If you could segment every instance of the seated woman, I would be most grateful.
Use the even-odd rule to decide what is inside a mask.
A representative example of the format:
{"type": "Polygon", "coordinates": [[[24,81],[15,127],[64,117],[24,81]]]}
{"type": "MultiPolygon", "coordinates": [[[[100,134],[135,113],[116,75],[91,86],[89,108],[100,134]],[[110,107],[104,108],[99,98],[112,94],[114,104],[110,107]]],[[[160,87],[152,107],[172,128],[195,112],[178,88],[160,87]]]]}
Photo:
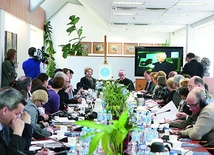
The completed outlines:
{"type": "Polygon", "coordinates": [[[84,69],[84,72],[85,76],[80,79],[80,87],[84,89],[85,90],[91,89],[95,89],[96,79],[92,77],[93,71],[93,69],[89,67],[88,67],[84,69]]]}
{"type": "Polygon", "coordinates": [[[174,92],[175,94],[176,89],[175,85],[173,83],[173,77],[170,78],[166,81],[167,87],[169,91],[163,98],[162,100],[156,100],[156,102],[162,105],[164,105],[170,102],[171,100],[172,102],[173,96],[174,92]]]}
{"type": "Polygon", "coordinates": [[[164,76],[159,76],[157,80],[157,85],[159,86],[155,91],[155,92],[152,97],[153,100],[162,100],[166,94],[168,94],[169,91],[166,84],[166,77],[164,76]]]}
{"type": "Polygon", "coordinates": [[[57,94],[59,90],[63,88],[64,84],[64,78],[62,77],[54,77],[52,83],[52,88],[48,90],[49,95],[48,102],[44,105],[43,106],[45,109],[45,113],[48,114],[48,115],[56,112],[59,111],[60,103],[60,96],[57,94]]]}
{"type": "Polygon", "coordinates": [[[181,119],[186,119],[187,115],[191,115],[192,113],[189,109],[189,107],[187,105],[186,99],[189,92],[188,87],[186,86],[182,86],[184,87],[179,88],[179,93],[182,99],[179,104],[178,109],[179,113],[177,115],[178,118],[181,119]],[[185,114],[180,114],[183,113],[185,114]]]}
{"type": "MultiPolygon", "coordinates": [[[[48,123],[44,122],[43,121],[39,115],[38,107],[42,107],[42,105],[46,103],[48,100],[48,94],[46,88],[42,86],[39,86],[35,87],[33,92],[31,98],[27,100],[27,104],[25,107],[25,111],[26,111],[30,114],[31,118],[31,124],[33,128],[33,136],[35,139],[40,138],[48,137],[52,135],[53,133],[53,129],[50,127],[48,127],[48,123]]],[[[27,95],[27,92],[26,93],[27,95]]]]}

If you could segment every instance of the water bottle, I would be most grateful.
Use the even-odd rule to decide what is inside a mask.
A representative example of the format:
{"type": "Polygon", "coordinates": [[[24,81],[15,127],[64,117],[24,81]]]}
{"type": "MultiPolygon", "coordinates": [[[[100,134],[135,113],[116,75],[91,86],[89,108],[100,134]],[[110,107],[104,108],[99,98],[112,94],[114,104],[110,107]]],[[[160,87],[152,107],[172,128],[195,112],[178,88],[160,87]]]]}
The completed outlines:
{"type": "Polygon", "coordinates": [[[145,138],[146,144],[150,145],[148,144],[150,144],[152,139],[153,139],[153,137],[152,133],[151,128],[146,128],[145,133],[145,138]]]}
{"type": "Polygon", "coordinates": [[[75,150],[75,146],[72,146],[71,144],[70,149],[67,153],[67,155],[77,155],[77,151],[75,150]]]}
{"type": "MultiPolygon", "coordinates": [[[[83,127],[80,133],[80,137],[84,136],[85,134],[86,136],[87,131],[86,133],[87,128],[85,127],[83,127]]],[[[84,139],[82,139],[82,142],[87,141],[84,139]]]]}
{"type": "Polygon", "coordinates": [[[135,143],[132,144],[131,154],[133,155],[137,155],[136,151],[137,149],[136,148],[137,144],[135,143]]]}
{"type": "Polygon", "coordinates": [[[130,118],[130,122],[134,125],[136,125],[137,120],[136,113],[133,113],[131,117],[130,118]]]}
{"type": "Polygon", "coordinates": [[[83,149],[81,155],[88,155],[89,151],[89,144],[86,142],[84,142],[82,146],[83,146],[83,149]]]}
{"type": "Polygon", "coordinates": [[[146,124],[149,128],[150,127],[152,120],[151,114],[148,110],[146,113],[146,124]]]}
{"type": "Polygon", "coordinates": [[[107,125],[107,114],[105,109],[103,112],[103,124],[107,125]]]}
{"type": "Polygon", "coordinates": [[[157,130],[157,127],[152,127],[152,131],[153,139],[158,139],[159,138],[159,134],[157,130]]]}
{"type": "Polygon", "coordinates": [[[112,119],[112,115],[111,110],[109,110],[107,116],[108,123],[110,124],[110,122],[112,119]]]}
{"type": "Polygon", "coordinates": [[[138,138],[139,136],[140,138],[140,140],[138,144],[138,150],[137,155],[139,154],[140,155],[145,155],[146,150],[147,146],[145,140],[145,130],[143,124],[141,127],[140,125],[140,130],[138,138]]]}
{"type": "Polygon", "coordinates": [[[142,124],[145,128],[147,123],[147,118],[146,113],[145,111],[142,115],[142,124]]]}
{"type": "Polygon", "coordinates": [[[98,112],[97,121],[101,123],[102,123],[103,119],[102,111],[100,111],[98,112]]]}
{"type": "Polygon", "coordinates": [[[132,133],[132,141],[131,139],[132,143],[133,144],[134,144],[138,142],[139,142],[139,136],[138,129],[136,127],[132,133]]]}
{"type": "Polygon", "coordinates": [[[139,112],[137,116],[137,125],[140,125],[138,126],[142,125],[142,112],[139,112]]]}

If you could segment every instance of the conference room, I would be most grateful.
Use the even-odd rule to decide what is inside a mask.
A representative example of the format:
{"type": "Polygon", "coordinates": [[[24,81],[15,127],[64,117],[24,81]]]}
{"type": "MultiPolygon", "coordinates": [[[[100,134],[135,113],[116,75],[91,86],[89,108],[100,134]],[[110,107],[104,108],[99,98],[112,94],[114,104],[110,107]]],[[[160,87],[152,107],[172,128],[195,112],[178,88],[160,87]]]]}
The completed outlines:
{"type": "Polygon", "coordinates": [[[33,5],[34,2],[29,0],[16,1],[8,0],[10,1],[0,0],[0,17],[1,25],[0,30],[1,64],[5,55],[5,43],[15,37],[14,42],[17,52],[17,62],[19,62],[17,70],[18,77],[23,76],[24,72],[22,69],[22,63],[29,58],[27,52],[30,47],[34,47],[40,49],[44,44],[43,38],[45,21],[51,21],[52,31],[53,46],[56,52],[54,55],[57,68],[71,68],[74,72],[72,80],[72,84],[74,88],[84,74],[84,70],[87,66],[93,68],[93,77],[97,79],[101,77],[100,71],[103,66],[107,65],[110,70],[109,78],[112,80],[118,79],[118,71],[121,69],[125,70],[126,76],[134,82],[136,90],[143,89],[146,83],[143,75],[136,76],[135,71],[135,52],[132,48],[136,46],[155,47],[162,47],[166,46],[175,47],[183,47],[182,66],[185,64],[185,57],[188,52],[192,52],[201,58],[205,57],[209,58],[211,62],[208,74],[204,77],[204,81],[209,85],[210,93],[213,94],[213,46],[212,42],[214,34],[213,2],[208,0],[192,2],[180,0],[152,1],[145,1],[136,3],[127,1],[119,3],[121,1],[108,1],[100,2],[95,0],[91,1],[81,0],[58,1],[54,0],[42,0],[33,5]],[[62,55],[62,50],[59,45],[65,44],[75,36],[70,35],[65,31],[68,27],[69,18],[72,14],[80,17],[78,27],[84,26],[82,35],[86,37],[81,41],[89,47],[88,56],[69,56],[65,59],[62,55]],[[105,44],[106,48],[102,48],[101,52],[95,50],[97,45],[99,47],[105,44]],[[5,40],[6,33],[9,37],[5,40]]]}

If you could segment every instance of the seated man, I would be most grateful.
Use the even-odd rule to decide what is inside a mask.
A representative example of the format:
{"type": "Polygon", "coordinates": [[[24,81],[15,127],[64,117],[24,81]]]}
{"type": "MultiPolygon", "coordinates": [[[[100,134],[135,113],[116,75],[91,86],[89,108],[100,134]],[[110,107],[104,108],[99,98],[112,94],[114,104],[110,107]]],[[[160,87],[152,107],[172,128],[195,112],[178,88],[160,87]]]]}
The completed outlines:
{"type": "Polygon", "coordinates": [[[128,87],[126,88],[130,91],[135,91],[135,88],[133,83],[130,79],[126,78],[126,75],[124,70],[122,68],[120,71],[119,69],[118,77],[119,75],[119,79],[116,80],[118,83],[123,84],[128,87]]]}
{"type": "Polygon", "coordinates": [[[32,132],[32,128],[30,124],[30,116],[27,112],[23,112],[24,108],[24,105],[26,105],[26,103],[22,96],[20,92],[12,88],[5,88],[0,91],[0,147],[1,155],[16,155],[25,152],[29,150],[30,142],[31,144],[32,132]]]}
{"type": "Polygon", "coordinates": [[[151,72],[147,70],[145,71],[144,72],[144,77],[146,80],[147,81],[146,84],[145,88],[142,90],[141,91],[141,92],[146,93],[152,93],[155,87],[155,85],[151,79],[150,74],[151,72]]]}
{"type": "Polygon", "coordinates": [[[189,107],[193,114],[199,114],[199,115],[194,126],[185,130],[180,131],[180,137],[188,137],[194,140],[198,140],[202,139],[207,141],[210,142],[214,140],[214,104],[210,102],[212,101],[206,98],[206,94],[204,90],[204,89],[197,87],[195,88],[193,88],[189,93],[187,97],[187,100],[189,107]]]}
{"type": "Polygon", "coordinates": [[[69,78],[65,73],[63,77],[64,79],[64,86],[61,90],[60,89],[58,93],[60,97],[60,108],[58,109],[62,110],[66,109],[68,103],[69,104],[74,104],[81,103],[82,99],[83,98],[74,98],[73,95],[72,86],[70,84],[70,80],[69,78]],[[70,98],[68,97],[71,96],[70,98]],[[69,95],[70,94],[72,95],[69,95]]]}

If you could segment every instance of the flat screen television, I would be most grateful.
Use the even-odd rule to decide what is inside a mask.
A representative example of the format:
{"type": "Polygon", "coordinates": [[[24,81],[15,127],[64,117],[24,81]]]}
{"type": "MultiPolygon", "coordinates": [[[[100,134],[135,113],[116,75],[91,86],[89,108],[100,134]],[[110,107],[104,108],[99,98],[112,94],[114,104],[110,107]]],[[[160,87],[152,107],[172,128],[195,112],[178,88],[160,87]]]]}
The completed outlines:
{"type": "Polygon", "coordinates": [[[179,73],[183,64],[183,47],[148,47],[139,46],[135,47],[135,76],[143,76],[143,74],[145,70],[154,71],[158,71],[162,70],[163,71],[168,75],[169,72],[172,71],[176,71],[179,73]]]}

